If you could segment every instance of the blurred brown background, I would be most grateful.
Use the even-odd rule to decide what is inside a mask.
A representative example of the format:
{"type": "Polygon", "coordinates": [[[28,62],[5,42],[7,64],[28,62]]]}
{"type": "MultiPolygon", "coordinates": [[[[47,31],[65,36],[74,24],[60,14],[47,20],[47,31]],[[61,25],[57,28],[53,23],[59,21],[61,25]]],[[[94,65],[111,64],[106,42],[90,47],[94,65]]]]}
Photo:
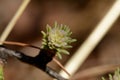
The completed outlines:
{"type": "MultiPolygon", "coordinates": [[[[63,60],[58,60],[64,65],[67,61],[87,37],[105,15],[107,12],[111,7],[115,1],[116,0],[31,0],[31,1],[24,13],[22,15],[9,36],[7,40],[13,41],[17,41],[37,45],[35,46],[40,46],[41,44],[41,40],[42,36],[41,34],[41,30],[45,30],[46,24],[50,24],[51,25],[56,21],[60,24],[64,24],[69,25],[73,33],[72,37],[77,39],[77,42],[73,44],[72,43],[73,47],[74,48],[70,49],[71,54],[70,56],[66,55],[63,55],[63,60]]],[[[103,65],[106,64],[120,64],[120,26],[120,18],[119,18],[107,34],[95,49],[87,59],[82,66],[75,75],[77,74],[78,75],[80,71],[97,66],[103,65]]],[[[10,58],[9,57],[8,62],[5,66],[5,80],[51,80],[53,79],[40,70],[32,66],[23,63],[14,58],[10,58]]],[[[23,0],[0,0],[0,35],[6,26],[13,16],[20,5],[22,1],[23,0]]],[[[28,55],[34,56],[37,55],[38,51],[34,49],[28,48],[24,48],[12,46],[7,46],[13,49],[22,51],[23,52],[28,55]]],[[[99,77],[98,76],[90,77],[89,78],[85,77],[84,79],[80,79],[76,76],[74,77],[73,75],[72,79],[79,80],[97,80],[95,79],[99,77]]],[[[59,72],[60,68],[53,62],[52,62],[48,65],[50,66],[58,72],[59,72]]]]}

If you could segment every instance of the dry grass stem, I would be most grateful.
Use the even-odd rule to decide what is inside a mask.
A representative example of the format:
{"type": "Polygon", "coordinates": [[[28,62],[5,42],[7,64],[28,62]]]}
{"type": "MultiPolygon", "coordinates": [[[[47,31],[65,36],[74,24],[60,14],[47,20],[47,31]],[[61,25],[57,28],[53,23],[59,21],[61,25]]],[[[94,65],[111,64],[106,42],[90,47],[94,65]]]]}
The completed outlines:
{"type": "MultiPolygon", "coordinates": [[[[0,41],[5,41],[11,31],[19,18],[23,12],[30,1],[31,0],[23,0],[23,2],[14,16],[7,26],[5,30],[3,32],[0,38],[0,41]]],[[[1,44],[2,44],[2,43],[1,42],[1,44]]]]}
{"type": "MultiPolygon", "coordinates": [[[[1,36],[0,37],[0,41],[3,41],[4,42],[10,33],[14,26],[16,22],[21,15],[28,4],[30,0],[24,0],[22,4],[18,10],[15,15],[9,23],[6,28],[3,32],[1,36]]],[[[0,60],[1,74],[3,74],[3,65],[4,65],[2,61],[0,60]]],[[[1,76],[3,79],[4,80],[4,76],[3,75],[1,76]]],[[[4,43],[0,42],[1,45],[4,43]]]]}
{"type": "MultiPolygon", "coordinates": [[[[105,16],[101,21],[96,27],[90,35],[86,40],[76,52],[72,57],[67,63],[65,66],[65,68],[68,72],[69,70],[69,72],[72,76],[82,64],[90,54],[97,45],[102,39],[108,31],[112,26],[113,24],[118,18],[120,14],[120,0],[116,0],[112,7],[111,8],[105,16]]],[[[68,78],[70,77],[68,76],[62,71],[61,70],[60,74],[65,77],[68,78]]]]}

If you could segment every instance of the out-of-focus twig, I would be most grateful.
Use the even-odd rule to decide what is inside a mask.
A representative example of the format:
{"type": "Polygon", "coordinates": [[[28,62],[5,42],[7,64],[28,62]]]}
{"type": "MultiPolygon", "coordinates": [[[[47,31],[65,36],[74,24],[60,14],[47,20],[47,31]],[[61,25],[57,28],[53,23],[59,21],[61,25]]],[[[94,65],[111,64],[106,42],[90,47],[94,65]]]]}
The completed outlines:
{"type": "MultiPolygon", "coordinates": [[[[5,29],[0,37],[0,41],[5,41],[11,31],[19,18],[23,12],[30,1],[31,0],[23,0],[23,2],[14,16],[7,26],[6,29],[5,29]]],[[[2,44],[1,42],[0,44],[2,44]]]]}
{"type": "Polygon", "coordinates": [[[110,72],[115,72],[113,71],[117,69],[116,68],[120,67],[119,63],[118,65],[109,64],[111,65],[104,65],[98,66],[91,68],[89,68],[85,70],[78,72],[76,75],[72,76],[72,78],[70,80],[76,79],[74,80],[82,79],[89,78],[97,76],[103,75],[110,72]]]}
{"type": "MultiPolygon", "coordinates": [[[[120,14],[120,0],[116,0],[112,7],[111,8],[105,16],[93,31],[90,35],[81,46],[72,57],[67,63],[65,66],[65,68],[68,72],[69,70],[69,72],[72,76],[82,64],[93,50],[102,39],[108,31],[112,26],[115,21],[116,21],[120,14]]],[[[65,76],[63,77],[69,78],[69,76],[67,76],[63,71],[61,72],[60,72],[62,76],[65,76]]]]}
{"type": "MultiPolygon", "coordinates": [[[[0,41],[2,41],[4,42],[10,33],[14,26],[16,22],[23,12],[26,7],[30,1],[31,0],[23,0],[23,3],[22,4],[14,16],[5,29],[0,37],[0,41]]],[[[3,65],[4,64],[0,63],[1,70],[1,74],[3,74],[3,65]]],[[[3,79],[1,80],[4,80],[4,77],[2,75],[3,79]]],[[[0,45],[4,44],[1,42],[0,45]]],[[[0,62],[2,62],[1,60],[0,62]]]]}

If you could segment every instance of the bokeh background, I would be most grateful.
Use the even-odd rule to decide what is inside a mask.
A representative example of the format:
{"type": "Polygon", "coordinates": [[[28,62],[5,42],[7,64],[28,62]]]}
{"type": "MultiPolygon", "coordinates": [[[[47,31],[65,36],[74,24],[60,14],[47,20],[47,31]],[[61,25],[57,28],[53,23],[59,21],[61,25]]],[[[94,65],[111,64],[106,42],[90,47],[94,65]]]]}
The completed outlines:
{"type": "MultiPolygon", "coordinates": [[[[40,47],[41,45],[41,38],[42,40],[41,30],[45,30],[46,26],[46,24],[53,25],[56,20],[59,24],[64,24],[69,25],[70,28],[73,33],[72,37],[77,39],[77,42],[73,43],[73,48],[68,50],[71,52],[71,55],[63,55],[63,59],[61,60],[57,59],[64,65],[89,35],[92,31],[102,19],[112,6],[115,1],[116,0],[31,0],[30,4],[28,6],[20,18],[17,22],[14,28],[9,36],[7,40],[11,41],[15,41],[22,42],[35,45],[40,47]]],[[[120,26],[120,18],[118,18],[118,19],[107,34],[102,40],[99,44],[94,50],[84,63],[72,78],[74,80],[95,80],[104,75],[94,75],[87,77],[86,76],[81,78],[79,73],[84,70],[98,66],[110,64],[120,64],[120,26]]],[[[7,64],[6,64],[4,69],[5,73],[5,80],[52,80],[52,78],[47,75],[47,74],[36,68],[30,65],[23,63],[12,57],[10,57],[7,64]]],[[[19,7],[22,2],[22,0],[0,0],[0,34],[1,34],[19,7]]],[[[5,45],[12,49],[21,51],[28,55],[33,56],[37,55],[38,54],[38,50],[29,48],[15,46],[5,45]]],[[[53,61],[47,64],[58,72],[60,71],[60,67],[55,63],[53,61]]]]}

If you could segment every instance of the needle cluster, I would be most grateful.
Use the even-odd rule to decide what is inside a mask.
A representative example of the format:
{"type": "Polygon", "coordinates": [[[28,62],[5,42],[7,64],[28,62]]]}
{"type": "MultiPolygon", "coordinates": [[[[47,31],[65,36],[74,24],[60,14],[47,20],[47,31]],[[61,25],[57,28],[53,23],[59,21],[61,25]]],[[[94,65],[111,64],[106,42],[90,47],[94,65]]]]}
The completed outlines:
{"type": "Polygon", "coordinates": [[[57,56],[61,59],[62,58],[61,53],[68,54],[70,53],[66,50],[68,48],[72,48],[73,47],[69,44],[76,41],[76,39],[73,39],[70,37],[72,33],[69,28],[68,26],[62,24],[60,25],[56,24],[58,23],[56,21],[53,27],[52,27],[48,25],[47,24],[47,28],[45,29],[47,29],[46,34],[43,30],[42,32],[43,36],[42,44],[42,48],[47,48],[52,50],[56,50],[56,52],[57,56]]]}

